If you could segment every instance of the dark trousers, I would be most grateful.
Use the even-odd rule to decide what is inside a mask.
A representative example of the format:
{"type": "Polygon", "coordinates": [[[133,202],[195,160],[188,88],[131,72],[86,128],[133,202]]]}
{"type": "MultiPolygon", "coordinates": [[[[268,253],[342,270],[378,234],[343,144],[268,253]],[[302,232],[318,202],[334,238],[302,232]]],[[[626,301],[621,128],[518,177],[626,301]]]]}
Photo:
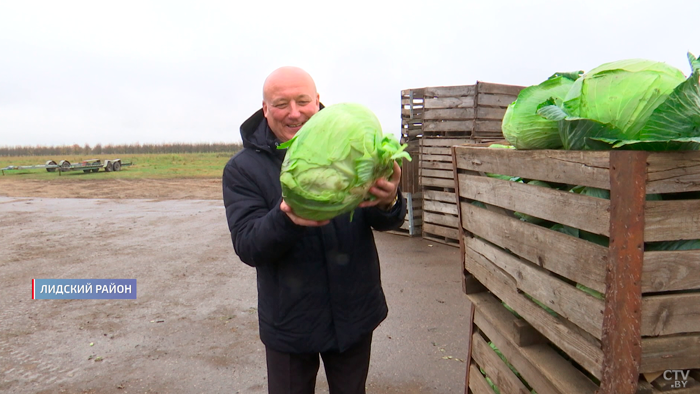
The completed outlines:
{"type": "MultiPolygon", "coordinates": [[[[290,354],[278,352],[266,347],[266,353],[268,377],[268,394],[314,394],[317,375],[319,367],[319,353],[290,354]]],[[[357,344],[343,352],[330,352],[320,353],[328,381],[330,394],[366,394],[365,385],[368,374],[371,350],[372,334],[369,334],[357,344]]]]}

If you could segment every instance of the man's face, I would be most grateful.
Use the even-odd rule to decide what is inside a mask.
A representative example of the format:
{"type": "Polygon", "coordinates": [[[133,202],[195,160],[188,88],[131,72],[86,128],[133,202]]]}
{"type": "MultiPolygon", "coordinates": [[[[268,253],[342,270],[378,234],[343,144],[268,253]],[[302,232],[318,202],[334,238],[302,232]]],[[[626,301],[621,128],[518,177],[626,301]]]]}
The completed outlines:
{"type": "Polygon", "coordinates": [[[273,77],[266,82],[263,104],[263,111],[270,128],[278,139],[282,142],[290,140],[309,118],[319,111],[319,97],[312,79],[307,76],[294,73],[283,73],[273,77]]]}

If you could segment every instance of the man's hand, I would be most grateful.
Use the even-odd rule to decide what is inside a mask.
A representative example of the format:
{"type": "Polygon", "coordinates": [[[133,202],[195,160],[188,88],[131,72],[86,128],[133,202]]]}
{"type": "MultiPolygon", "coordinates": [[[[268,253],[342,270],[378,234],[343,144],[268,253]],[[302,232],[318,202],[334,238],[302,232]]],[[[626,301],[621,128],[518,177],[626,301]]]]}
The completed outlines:
{"type": "Polygon", "coordinates": [[[284,200],[281,201],[280,208],[281,210],[286,213],[289,218],[296,224],[300,226],[316,227],[323,226],[329,223],[330,220],[319,221],[315,221],[307,219],[302,218],[298,216],[293,212],[292,208],[288,206],[284,200]]]}
{"type": "Polygon", "coordinates": [[[401,178],[401,168],[394,160],[393,169],[393,173],[390,179],[384,179],[384,178],[377,180],[373,186],[369,190],[370,193],[376,197],[376,199],[369,201],[365,201],[359,204],[359,207],[367,207],[376,206],[381,209],[387,210],[391,207],[397,195],[399,182],[401,178]]]}

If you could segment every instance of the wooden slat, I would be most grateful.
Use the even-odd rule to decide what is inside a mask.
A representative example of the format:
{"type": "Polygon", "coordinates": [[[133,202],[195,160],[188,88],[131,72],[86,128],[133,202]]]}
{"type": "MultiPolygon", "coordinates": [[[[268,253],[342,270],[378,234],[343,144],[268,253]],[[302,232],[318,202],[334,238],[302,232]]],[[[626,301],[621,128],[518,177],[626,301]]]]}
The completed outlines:
{"type": "Polygon", "coordinates": [[[654,336],[695,332],[700,332],[700,292],[696,293],[676,294],[646,296],[642,298],[642,311],[641,332],[642,336],[654,336]]]}
{"type": "Polygon", "coordinates": [[[645,229],[644,240],[648,242],[674,240],[687,240],[700,238],[700,200],[678,200],[676,201],[650,201],[646,202],[645,216],[645,229]]]}
{"type": "Polygon", "coordinates": [[[609,151],[573,151],[555,150],[523,151],[508,149],[492,149],[485,147],[472,147],[457,147],[457,167],[462,169],[514,176],[518,176],[528,179],[535,179],[553,182],[589,186],[606,189],[610,188],[609,171],[609,151]]]}
{"type": "Polygon", "coordinates": [[[645,252],[642,277],[642,292],[654,292],[689,289],[700,289],[700,250],[689,250],[685,251],[673,251],[645,252]]]}
{"type": "MultiPolygon", "coordinates": [[[[467,138],[432,138],[428,137],[421,139],[420,146],[431,146],[450,147],[453,145],[460,145],[468,142],[470,140],[467,138]]],[[[451,155],[451,151],[449,154],[451,155]]]]}
{"type": "Polygon", "coordinates": [[[472,365],[472,343],[470,339],[475,331],[474,318],[475,308],[473,304],[469,301],[467,301],[468,313],[468,318],[466,330],[467,352],[466,361],[465,359],[466,367],[465,383],[464,390],[464,394],[469,394],[471,365],[472,365]]]}
{"type": "Polygon", "coordinates": [[[487,293],[480,293],[467,296],[476,307],[474,320],[479,329],[489,338],[529,384],[540,394],[559,393],[564,394],[593,394],[597,387],[594,383],[570,363],[564,359],[553,349],[545,344],[536,344],[526,347],[519,347],[513,341],[513,332],[514,322],[518,319],[509,312],[491,295],[487,293]]]}
{"type": "Polygon", "coordinates": [[[501,84],[485,82],[477,81],[477,89],[479,93],[504,94],[513,96],[517,96],[521,90],[525,88],[524,86],[501,84]]]}
{"type": "Polygon", "coordinates": [[[413,108],[413,111],[409,108],[402,108],[401,112],[402,118],[415,119],[422,119],[424,114],[422,113],[424,112],[422,108],[413,108]]]}
{"type": "Polygon", "coordinates": [[[477,107],[476,119],[493,119],[502,120],[506,112],[506,108],[496,107],[477,107]]]}
{"type": "Polygon", "coordinates": [[[473,95],[468,97],[446,97],[442,98],[426,99],[424,103],[424,108],[428,109],[437,108],[463,108],[474,107],[475,101],[473,95]]]}
{"type": "Polygon", "coordinates": [[[516,100],[517,96],[515,95],[493,94],[479,94],[478,98],[478,102],[479,106],[486,106],[507,107],[511,103],[516,100]]]}
{"type": "Polygon", "coordinates": [[[664,371],[668,369],[696,369],[700,368],[700,334],[695,333],[693,334],[685,334],[670,336],[642,338],[642,358],[641,362],[640,373],[648,373],[660,371],[664,371]]]}
{"type": "Polygon", "coordinates": [[[459,187],[457,183],[456,175],[458,171],[455,160],[455,151],[454,146],[450,148],[452,159],[452,171],[455,176],[454,178],[455,184],[455,201],[457,208],[458,213],[457,217],[458,221],[457,227],[460,252],[460,257],[462,269],[466,277],[468,274],[464,268],[465,246],[464,242],[462,240],[465,234],[465,232],[461,225],[462,221],[462,214],[461,210],[459,206],[459,200],[457,192],[459,187]]]}
{"type": "Polygon", "coordinates": [[[604,360],[600,394],[635,394],[641,360],[641,283],[644,243],[644,207],[646,196],[645,189],[647,152],[633,151],[612,151],[610,157],[610,177],[611,187],[610,214],[610,250],[607,265],[603,335],[604,360]]]}
{"type": "Polygon", "coordinates": [[[448,96],[450,97],[471,96],[475,95],[476,91],[476,85],[459,85],[457,86],[446,86],[430,87],[426,87],[424,91],[424,96],[429,97],[444,97],[448,96]]]}
{"type": "Polygon", "coordinates": [[[458,240],[458,233],[456,228],[449,228],[441,226],[431,224],[427,223],[423,223],[422,228],[422,232],[442,236],[448,238],[455,239],[453,240],[458,240]]]}
{"type": "Polygon", "coordinates": [[[472,356],[478,365],[484,370],[486,374],[502,392],[506,393],[523,394],[530,394],[530,392],[526,387],[510,369],[505,363],[479,334],[475,333],[472,337],[471,341],[472,351],[472,356]]]}
{"type": "Polygon", "coordinates": [[[438,214],[430,212],[423,212],[423,222],[427,223],[440,225],[442,226],[449,227],[457,229],[458,225],[459,225],[457,216],[438,214]]]}
{"type": "Polygon", "coordinates": [[[463,228],[472,233],[514,253],[539,266],[601,292],[605,291],[605,264],[607,260],[608,249],[595,244],[535,225],[531,224],[477,207],[469,203],[461,202],[463,228]],[[582,255],[586,258],[586,264],[582,264],[582,255]]]}
{"type": "Polygon", "coordinates": [[[445,192],[429,190],[424,190],[424,200],[432,200],[444,202],[451,204],[456,204],[456,197],[454,192],[445,192]]]}
{"type": "Polygon", "coordinates": [[[428,177],[448,179],[454,181],[454,175],[452,171],[442,170],[437,170],[421,168],[420,169],[419,173],[421,177],[428,177]]]}
{"type": "Polygon", "coordinates": [[[431,169],[449,170],[452,171],[452,166],[451,162],[440,162],[428,161],[422,160],[420,164],[420,168],[431,169]]]}
{"type": "Polygon", "coordinates": [[[404,194],[420,192],[419,175],[420,154],[414,151],[409,153],[413,159],[412,161],[404,160],[402,165],[400,187],[404,194]]]}
{"type": "Polygon", "coordinates": [[[512,277],[518,290],[525,292],[553,310],[563,317],[577,325],[600,340],[602,333],[604,302],[583,292],[575,287],[551,275],[547,270],[537,267],[502,250],[493,247],[478,239],[470,239],[470,246],[475,252],[481,254],[499,268],[512,277]]]}
{"type": "Polygon", "coordinates": [[[474,120],[448,121],[424,120],[423,125],[423,132],[434,132],[449,131],[471,133],[472,129],[474,126],[474,120]]]}
{"type": "Polygon", "coordinates": [[[475,119],[475,112],[474,108],[456,108],[452,109],[429,109],[425,111],[423,118],[427,120],[452,120],[471,119],[475,119]]]}
{"type": "Polygon", "coordinates": [[[483,375],[481,374],[476,365],[471,365],[469,368],[469,388],[473,394],[494,394],[494,392],[491,388],[483,375]]]}
{"type": "Polygon", "coordinates": [[[501,120],[475,120],[474,132],[485,133],[491,132],[496,133],[502,133],[502,124],[501,120]]]}
{"type": "Polygon", "coordinates": [[[427,161],[436,161],[450,163],[452,162],[452,157],[448,155],[423,154],[422,153],[420,157],[421,163],[427,161]]]}
{"type": "Polygon", "coordinates": [[[453,180],[449,179],[433,178],[422,177],[420,180],[422,186],[434,187],[445,188],[450,188],[454,189],[455,184],[453,180]]]}
{"type": "Polygon", "coordinates": [[[414,98],[415,97],[421,96],[425,93],[425,88],[415,88],[411,89],[407,89],[401,90],[401,95],[404,96],[408,96],[412,93],[414,98]]]}
{"type": "Polygon", "coordinates": [[[424,212],[426,211],[439,212],[437,213],[448,214],[457,215],[457,208],[456,203],[448,203],[430,200],[423,200],[423,208],[424,212]]]}
{"type": "MultiPolygon", "coordinates": [[[[445,156],[451,155],[451,147],[449,146],[421,146],[419,151],[423,154],[438,155],[445,155],[445,156]]],[[[449,161],[451,162],[451,156],[450,156],[449,161]]],[[[448,160],[446,157],[445,160],[448,160]]]]}
{"type": "Polygon", "coordinates": [[[659,152],[651,153],[647,159],[648,165],[648,174],[647,193],[665,193],[691,191],[696,191],[700,190],[700,152],[694,151],[686,151],[684,152],[659,152]]]}
{"type": "Polygon", "coordinates": [[[475,176],[467,174],[458,174],[460,197],[481,201],[485,203],[559,223],[598,234],[609,235],[609,201],[602,199],[538,186],[481,176],[475,176]]]}

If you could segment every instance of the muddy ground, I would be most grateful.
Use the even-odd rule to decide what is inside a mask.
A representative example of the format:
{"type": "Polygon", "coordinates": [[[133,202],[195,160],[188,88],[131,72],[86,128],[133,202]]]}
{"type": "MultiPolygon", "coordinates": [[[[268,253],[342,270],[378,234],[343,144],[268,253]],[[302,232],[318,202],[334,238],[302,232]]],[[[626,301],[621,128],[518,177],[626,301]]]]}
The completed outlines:
{"type": "MultiPolygon", "coordinates": [[[[142,181],[113,180],[69,182],[12,180],[0,178],[0,393],[266,393],[265,358],[257,327],[255,271],[238,260],[231,246],[220,195],[219,179],[142,181]],[[134,300],[31,300],[31,278],[137,278],[138,298],[134,300]]],[[[467,304],[461,291],[458,248],[392,234],[377,233],[384,285],[390,310],[389,316],[375,332],[368,386],[368,393],[463,393],[465,371],[467,304]]],[[[328,393],[321,367],[317,393],[328,393]]]]}

